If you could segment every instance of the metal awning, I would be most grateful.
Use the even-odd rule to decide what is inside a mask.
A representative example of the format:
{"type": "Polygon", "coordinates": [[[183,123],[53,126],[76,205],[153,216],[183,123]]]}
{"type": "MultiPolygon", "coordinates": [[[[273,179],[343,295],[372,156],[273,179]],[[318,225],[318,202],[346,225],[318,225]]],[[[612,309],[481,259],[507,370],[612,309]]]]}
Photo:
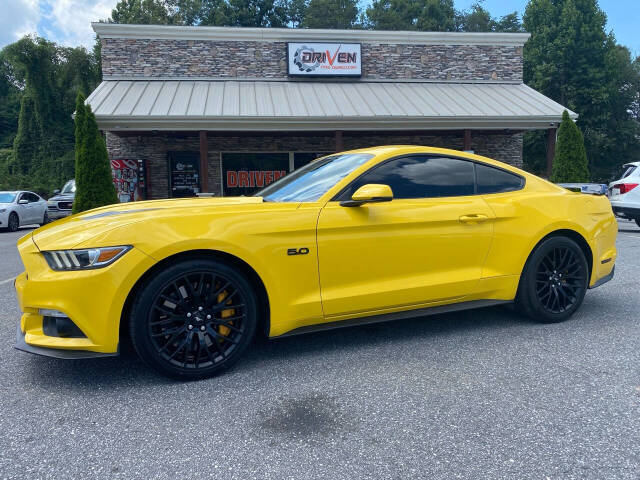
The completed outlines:
{"type": "MultiPolygon", "coordinates": [[[[109,80],[102,82],[87,100],[96,116],[100,129],[112,130],[334,130],[477,129],[545,129],[560,122],[564,107],[523,84],[479,83],[383,82],[325,82],[216,80],[109,80]]],[[[573,118],[578,116],[570,111],[573,118]]]]}

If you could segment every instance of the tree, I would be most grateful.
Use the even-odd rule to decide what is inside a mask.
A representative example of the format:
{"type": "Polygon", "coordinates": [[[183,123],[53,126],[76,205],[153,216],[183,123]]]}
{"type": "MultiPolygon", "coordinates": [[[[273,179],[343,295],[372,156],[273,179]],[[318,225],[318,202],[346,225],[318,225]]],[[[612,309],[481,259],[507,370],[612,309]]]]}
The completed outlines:
{"type": "MultiPolygon", "coordinates": [[[[613,35],[605,33],[606,17],[595,0],[530,0],[524,15],[524,29],[532,34],[524,49],[524,81],[530,86],[579,114],[578,125],[584,133],[584,139],[591,171],[595,179],[606,180],[617,167],[634,155],[638,147],[638,124],[631,121],[631,97],[625,93],[633,83],[634,75],[630,55],[618,49],[613,35]]],[[[524,161],[528,168],[535,169],[543,163],[543,141],[538,134],[527,134],[525,138],[524,161]]]]}
{"type": "Polygon", "coordinates": [[[347,29],[352,28],[356,25],[359,9],[358,11],[357,0],[310,0],[308,5],[305,11],[305,15],[302,21],[302,25],[307,28],[347,29]]]}
{"type": "Polygon", "coordinates": [[[75,169],[76,193],[73,205],[73,214],[110,204],[117,203],[118,200],[113,182],[110,164],[104,140],[99,132],[95,117],[89,105],[85,105],[85,100],[83,95],[79,93],[76,102],[76,153],[75,157],[76,165],[75,169]]]}
{"type": "Polygon", "coordinates": [[[455,31],[455,15],[453,0],[374,0],[371,5],[366,11],[367,26],[379,30],[419,30],[442,31],[455,31]]]}
{"type": "Polygon", "coordinates": [[[590,175],[588,167],[587,156],[583,136],[580,130],[570,117],[565,109],[558,132],[557,147],[554,159],[551,180],[556,183],[582,183],[590,181],[590,175]]]}
{"type": "Polygon", "coordinates": [[[478,0],[472,5],[470,9],[456,12],[456,30],[468,32],[518,32],[522,31],[522,25],[517,12],[513,12],[504,16],[499,19],[492,17],[490,13],[483,5],[483,0],[478,0]]]}
{"type": "Polygon", "coordinates": [[[475,2],[468,11],[459,12],[457,16],[458,30],[469,32],[490,32],[494,30],[495,24],[491,14],[483,7],[481,2],[475,2]]]}
{"type": "Polygon", "coordinates": [[[119,0],[112,12],[109,22],[123,24],[172,24],[177,23],[177,18],[171,8],[171,4],[165,0],[119,0]]]}

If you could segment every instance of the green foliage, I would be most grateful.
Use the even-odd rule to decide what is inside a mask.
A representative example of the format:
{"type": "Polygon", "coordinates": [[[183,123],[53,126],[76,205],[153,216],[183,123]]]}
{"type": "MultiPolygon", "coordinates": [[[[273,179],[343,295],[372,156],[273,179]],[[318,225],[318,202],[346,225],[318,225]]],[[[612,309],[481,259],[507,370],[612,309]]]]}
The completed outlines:
{"type": "Polygon", "coordinates": [[[590,176],[587,161],[587,156],[582,133],[578,127],[571,119],[566,109],[563,113],[562,121],[558,130],[558,134],[556,150],[556,154],[554,158],[551,180],[556,183],[580,183],[589,182],[590,176]]]}
{"type": "Polygon", "coordinates": [[[75,133],[76,137],[75,162],[76,193],[73,206],[73,214],[110,204],[117,203],[118,200],[113,182],[110,164],[104,140],[100,134],[94,115],[91,111],[90,106],[85,106],[85,100],[82,94],[78,94],[76,105],[76,115],[75,119],[76,125],[75,133]]]}
{"type": "Polygon", "coordinates": [[[169,2],[162,0],[120,0],[112,11],[111,17],[110,21],[114,23],[127,24],[171,24],[178,23],[178,17],[172,13],[171,6],[169,2]]]}
{"type": "Polygon", "coordinates": [[[418,30],[441,31],[455,31],[455,13],[453,0],[374,0],[366,12],[369,27],[381,30],[418,30]]]}
{"type": "Polygon", "coordinates": [[[499,19],[492,17],[490,13],[483,5],[483,0],[474,3],[469,10],[456,12],[456,30],[468,32],[519,32],[524,31],[517,12],[513,12],[504,16],[499,19]]]}
{"type": "MultiPolygon", "coordinates": [[[[590,169],[595,180],[604,181],[610,178],[621,164],[637,159],[639,128],[632,115],[633,98],[638,96],[638,71],[634,69],[630,54],[627,49],[617,46],[613,35],[605,33],[606,17],[595,0],[530,0],[524,15],[524,28],[533,35],[524,47],[524,75],[525,83],[579,114],[578,125],[583,132],[590,169]]],[[[527,134],[525,141],[524,159],[527,166],[538,165],[542,162],[539,145],[532,149],[534,134],[527,134]]]]}
{"type": "Polygon", "coordinates": [[[6,115],[13,115],[12,120],[6,119],[9,128],[0,130],[0,148],[12,146],[12,155],[0,157],[0,170],[3,174],[3,183],[15,188],[31,189],[46,195],[73,176],[74,167],[73,154],[73,127],[71,115],[74,110],[75,95],[79,90],[92,91],[100,80],[99,66],[95,56],[80,48],[61,47],[44,39],[35,37],[26,37],[5,47],[0,53],[0,125],[4,125],[6,115]]]}
{"type": "Polygon", "coordinates": [[[357,21],[358,13],[357,0],[310,0],[305,12],[305,15],[302,21],[302,26],[309,28],[350,29],[354,27],[357,21]]]}

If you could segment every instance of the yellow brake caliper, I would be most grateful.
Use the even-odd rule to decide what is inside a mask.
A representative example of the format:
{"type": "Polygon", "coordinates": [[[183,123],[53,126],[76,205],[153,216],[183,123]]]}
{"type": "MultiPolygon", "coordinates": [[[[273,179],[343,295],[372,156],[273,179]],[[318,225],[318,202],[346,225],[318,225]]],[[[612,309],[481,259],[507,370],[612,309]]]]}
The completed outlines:
{"type": "MultiPolygon", "coordinates": [[[[233,316],[235,313],[235,309],[231,308],[227,309],[221,311],[221,318],[227,318],[233,316]]],[[[227,326],[223,325],[219,325],[218,330],[221,335],[227,336],[231,330],[227,326]]],[[[222,303],[227,296],[227,291],[225,290],[218,295],[217,300],[218,303],[222,303]]],[[[229,322],[230,325],[233,325],[233,322],[229,322]]]]}

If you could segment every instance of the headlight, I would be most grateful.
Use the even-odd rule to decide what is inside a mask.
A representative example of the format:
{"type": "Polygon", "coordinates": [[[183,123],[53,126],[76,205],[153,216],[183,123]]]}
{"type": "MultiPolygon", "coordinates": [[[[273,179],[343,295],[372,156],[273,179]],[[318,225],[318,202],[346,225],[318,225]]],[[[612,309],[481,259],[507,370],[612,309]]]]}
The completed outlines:
{"type": "Polygon", "coordinates": [[[4,209],[0,209],[0,213],[2,213],[6,212],[6,208],[2,208],[4,209]]]}
{"type": "Polygon", "coordinates": [[[49,200],[48,202],[47,200],[47,205],[54,206],[55,206],[57,202],[49,200]]]}
{"type": "Polygon", "coordinates": [[[80,270],[102,268],[108,266],[127,252],[132,246],[116,246],[114,247],[106,247],[86,249],[47,251],[42,252],[47,262],[52,269],[57,271],[80,270]]]}

